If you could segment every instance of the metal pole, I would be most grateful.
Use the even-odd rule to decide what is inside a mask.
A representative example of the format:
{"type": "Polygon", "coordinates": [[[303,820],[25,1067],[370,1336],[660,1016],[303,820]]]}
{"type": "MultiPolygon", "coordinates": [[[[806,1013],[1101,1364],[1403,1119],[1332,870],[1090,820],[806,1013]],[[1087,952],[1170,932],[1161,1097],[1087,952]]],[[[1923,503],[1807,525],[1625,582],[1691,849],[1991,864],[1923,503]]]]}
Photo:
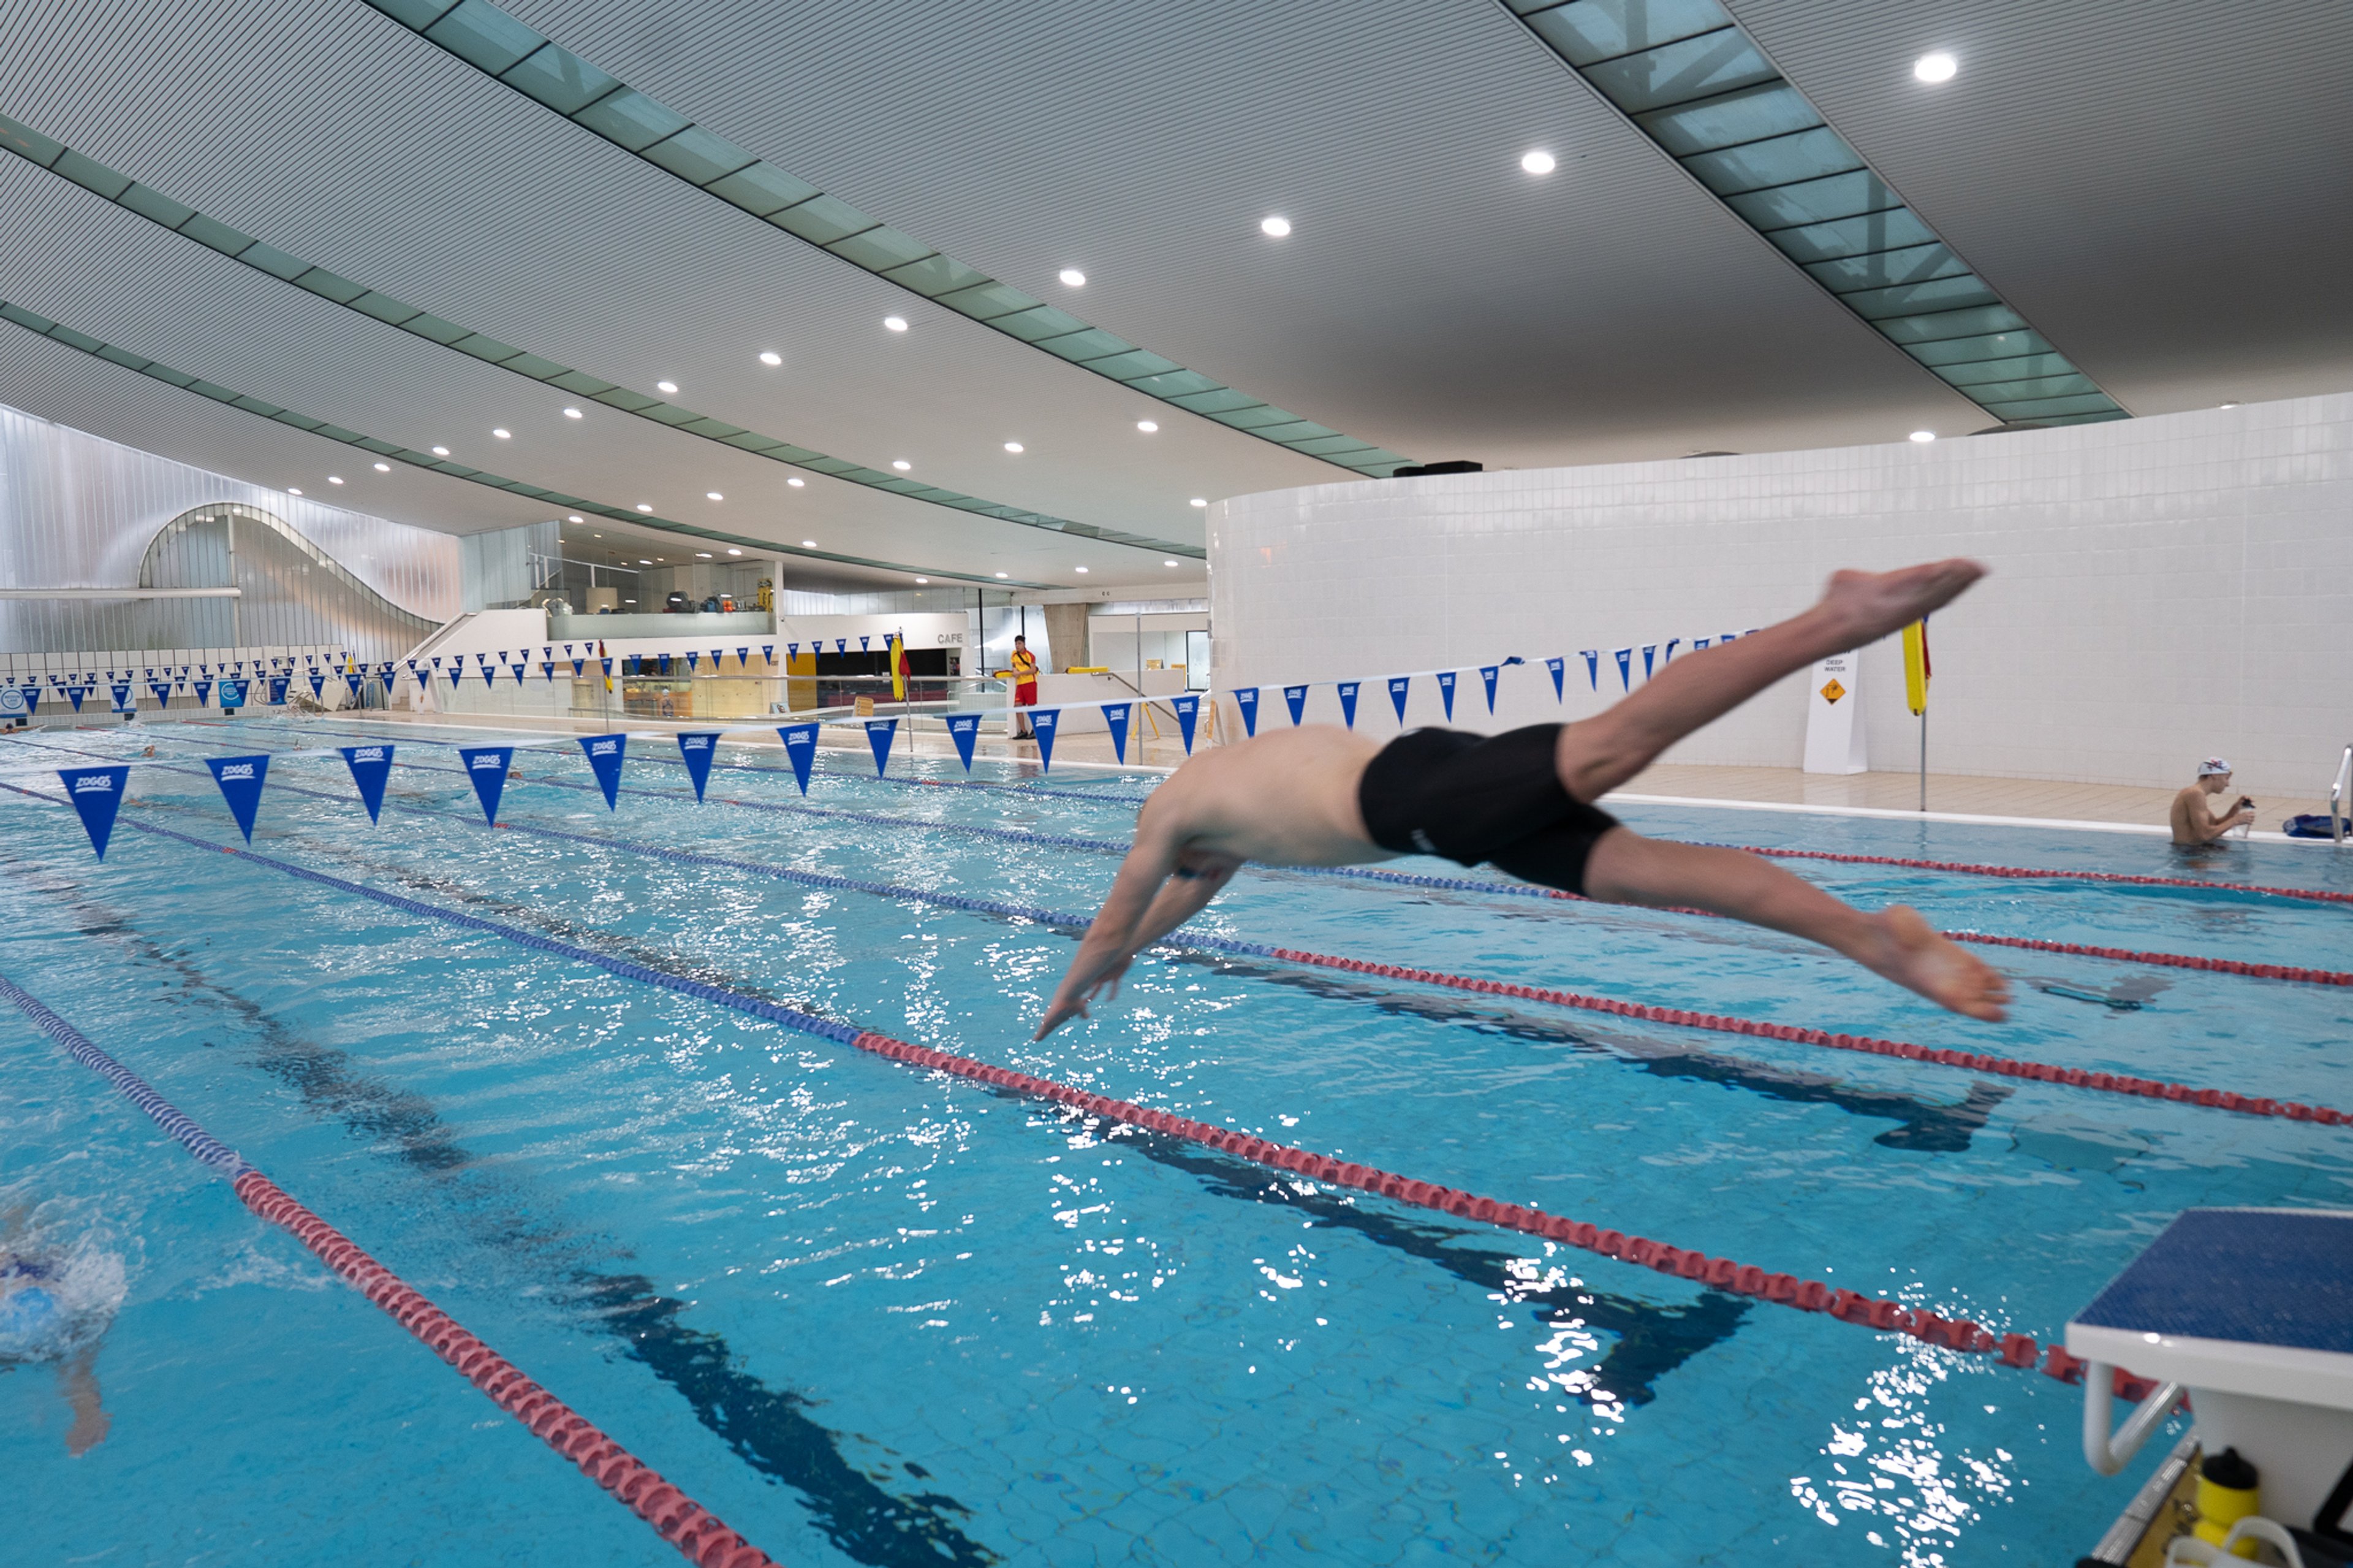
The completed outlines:
{"type": "Polygon", "coordinates": [[[1925,815],[1926,805],[1926,711],[1925,705],[1919,717],[1919,811],[1925,815]]]}

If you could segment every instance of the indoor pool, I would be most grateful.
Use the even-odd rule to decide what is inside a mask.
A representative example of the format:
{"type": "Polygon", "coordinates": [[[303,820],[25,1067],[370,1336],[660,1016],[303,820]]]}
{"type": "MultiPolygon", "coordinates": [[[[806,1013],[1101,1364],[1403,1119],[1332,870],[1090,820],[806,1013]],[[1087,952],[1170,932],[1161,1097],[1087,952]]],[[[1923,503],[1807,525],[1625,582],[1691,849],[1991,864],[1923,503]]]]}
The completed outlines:
{"type": "MultiPolygon", "coordinates": [[[[2170,1442],[2105,1480],[2079,1454],[2080,1391],[2045,1375],[1358,1191],[853,1048],[644,978],[672,975],[1305,1149],[2053,1342],[2070,1315],[2183,1207],[2353,1203],[2353,1130],[1639,1019],[1229,952],[1166,952],[1138,962],[1118,999],[1039,1045],[1029,1038],[1073,946],[1067,930],[957,901],[1091,913],[1150,778],[990,764],[959,767],[828,750],[804,800],[777,747],[725,749],[701,805],[669,741],[636,738],[614,812],[571,741],[522,750],[492,832],[442,731],[325,721],[43,731],[5,745],[6,976],[750,1541],[786,1564],[1607,1563],[1622,1565],[2066,1563],[2088,1549],[2170,1442]],[[366,739],[399,748],[377,825],[337,756],[280,759],[248,855],[201,758],[366,739]],[[138,758],[103,865],[45,769],[138,758]],[[520,944],[506,931],[627,961],[614,969],[520,944]]],[[[0,1378],[0,1460],[20,1479],[6,1557],[26,1563],[666,1563],[677,1554],[29,1024],[1,1005],[0,1209],[114,1315],[95,1363],[111,1435],[69,1460],[67,1405],[45,1366],[0,1378]]],[[[1972,1025],[1799,942],[1722,921],[1395,879],[1248,872],[1188,930],[1241,942],[2341,1106],[2353,989],[2068,954],[1978,948],[2018,988],[2010,1023],[1972,1025]]],[[[1785,860],[1858,902],[1912,902],[1941,928],[2265,963],[2353,970],[2352,910],[2271,894],[1785,860]]],[[[1627,808],[1643,832],[1767,847],[2348,891],[2353,878],[2326,847],[2236,845],[2186,860],[2156,838],[1692,808],[1627,808]]],[[[1383,869],[1501,889],[1492,874],[1416,858],[1383,869]]]]}

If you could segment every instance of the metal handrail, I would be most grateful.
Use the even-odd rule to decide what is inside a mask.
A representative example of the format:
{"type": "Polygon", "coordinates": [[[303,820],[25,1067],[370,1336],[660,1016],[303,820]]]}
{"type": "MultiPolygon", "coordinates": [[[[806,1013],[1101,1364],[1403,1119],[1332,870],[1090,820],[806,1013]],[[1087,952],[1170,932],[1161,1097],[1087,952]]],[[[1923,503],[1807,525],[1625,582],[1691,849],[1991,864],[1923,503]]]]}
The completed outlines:
{"type": "Polygon", "coordinates": [[[2348,791],[2353,789],[2353,742],[2346,747],[2329,794],[2329,803],[2333,843],[2341,847],[2346,841],[2348,823],[2344,803],[2348,791]]]}

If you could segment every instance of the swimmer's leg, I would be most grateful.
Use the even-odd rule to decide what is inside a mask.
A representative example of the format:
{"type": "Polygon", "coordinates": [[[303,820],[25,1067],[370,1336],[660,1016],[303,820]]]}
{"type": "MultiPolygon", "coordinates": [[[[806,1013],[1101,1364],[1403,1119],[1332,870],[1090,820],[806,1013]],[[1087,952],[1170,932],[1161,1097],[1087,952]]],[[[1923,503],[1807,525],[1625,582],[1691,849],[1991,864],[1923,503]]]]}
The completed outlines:
{"type": "Polygon", "coordinates": [[[2010,987],[1999,973],[1937,933],[1915,910],[1898,905],[1873,914],[1856,910],[1778,866],[1744,851],[1648,839],[1620,826],[1600,836],[1586,862],[1584,892],[1599,901],[1654,907],[1702,909],[1820,943],[1951,1010],[1988,1022],[2003,1019],[2010,987]]]}
{"type": "Polygon", "coordinates": [[[1883,574],[1837,573],[1820,603],[1790,619],[1711,649],[1676,659],[1646,684],[1600,715],[1563,727],[1556,752],[1561,781],[1574,799],[1589,804],[1635,776],[1669,745],[1725,713],[1779,679],[1829,655],[1854,649],[1894,631],[1953,599],[1984,573],[1974,562],[1949,560],[1883,574]]]}
{"type": "Polygon", "coordinates": [[[70,1457],[80,1458],[107,1436],[111,1428],[111,1417],[103,1408],[93,1366],[98,1347],[91,1344],[58,1367],[59,1388],[72,1413],[73,1420],[65,1439],[70,1457]]]}

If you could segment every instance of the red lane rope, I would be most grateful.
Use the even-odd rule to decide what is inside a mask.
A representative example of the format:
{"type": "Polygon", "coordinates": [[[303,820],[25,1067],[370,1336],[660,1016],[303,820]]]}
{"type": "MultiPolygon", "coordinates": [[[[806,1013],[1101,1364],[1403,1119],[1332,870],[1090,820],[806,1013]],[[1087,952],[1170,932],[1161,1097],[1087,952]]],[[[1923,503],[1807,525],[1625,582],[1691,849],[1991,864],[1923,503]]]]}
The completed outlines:
{"type": "Polygon", "coordinates": [[[1947,931],[1941,933],[1953,941],[1967,942],[2286,981],[2339,986],[2353,985],[2353,973],[2340,972],[2190,955],[2127,950],[1977,932],[1947,931]]]}
{"type": "MultiPolygon", "coordinates": [[[[1136,1105],[868,1030],[849,1042],[858,1048],[904,1064],[941,1071],[1214,1149],[1326,1184],[1358,1189],[1401,1203],[1535,1236],[1725,1290],[1883,1331],[1904,1332],[1926,1343],[1968,1353],[1994,1354],[2007,1366],[2036,1370],[2068,1383],[2081,1382],[2086,1363],[2056,1342],[2043,1347],[2031,1334],[1994,1334],[1971,1320],[1947,1321],[1933,1311],[1717,1257],[1400,1175],[1136,1105]]],[[[2156,1383],[2119,1372],[2116,1387],[2128,1398],[2140,1399],[2156,1383]]]]}
{"type": "MultiPolygon", "coordinates": [[[[1971,1070],[2116,1093],[2331,1125],[2353,1123],[2353,1115],[2330,1109],[2181,1084],[1873,1037],[1623,1001],[1576,993],[1271,946],[1263,951],[1284,961],[1488,994],[1535,1001],[1652,1022],[1947,1065],[1971,1070]]],[[[1179,936],[1170,945],[1185,945],[1179,936]]]]}
{"type": "Polygon", "coordinates": [[[2035,868],[1812,850],[1741,846],[1726,846],[1767,858],[1817,859],[1841,863],[1881,865],[2014,879],[2075,880],[2124,885],[2172,887],[2250,893],[2287,899],[2353,905],[2353,893],[2221,882],[2147,875],[2066,869],[2035,868]]]}
{"type": "Polygon", "coordinates": [[[288,1231],[375,1305],[554,1449],[628,1507],[699,1568],[776,1568],[775,1562],[579,1415],[262,1174],[249,1168],[234,1181],[237,1196],[258,1216],[288,1231]]]}

